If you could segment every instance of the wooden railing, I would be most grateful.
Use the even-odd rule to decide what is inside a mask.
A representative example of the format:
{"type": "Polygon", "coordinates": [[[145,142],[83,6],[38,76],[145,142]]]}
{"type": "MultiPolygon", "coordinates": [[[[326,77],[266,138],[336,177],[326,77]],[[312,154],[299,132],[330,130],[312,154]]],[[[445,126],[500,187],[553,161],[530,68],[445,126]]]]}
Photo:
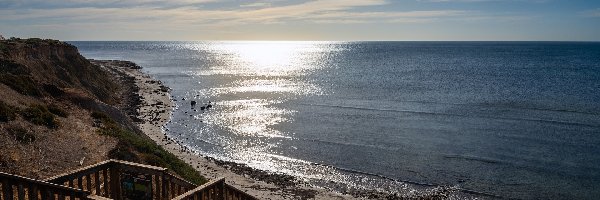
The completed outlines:
{"type": "Polygon", "coordinates": [[[46,181],[84,190],[89,192],[95,195],[115,199],[122,199],[123,189],[121,184],[123,174],[142,175],[150,182],[151,192],[152,199],[170,199],[196,187],[195,185],[184,180],[167,172],[167,168],[164,168],[117,160],[110,160],[67,173],[46,179],[46,181]]]}
{"type": "Polygon", "coordinates": [[[225,178],[221,178],[211,181],[185,193],[177,197],[173,198],[173,200],[256,200],[256,198],[225,183],[225,178]]]}
{"type": "Polygon", "coordinates": [[[243,191],[239,190],[239,189],[227,184],[225,184],[224,197],[225,197],[224,200],[256,200],[258,199],[251,195],[250,195],[243,191]]]}
{"type": "Polygon", "coordinates": [[[45,200],[63,200],[67,199],[72,200],[84,200],[91,199],[89,192],[77,189],[55,184],[19,176],[0,172],[0,186],[1,184],[0,197],[4,200],[12,200],[16,199],[21,200],[27,199],[32,200],[36,200],[40,199],[45,200]]]}
{"type": "Polygon", "coordinates": [[[130,195],[137,195],[133,199],[148,199],[163,200],[174,199],[229,200],[255,200],[252,196],[225,183],[224,178],[214,180],[200,186],[195,185],[167,172],[166,168],[152,166],[117,160],[109,160],[49,178],[43,181],[12,175],[0,172],[0,183],[2,187],[1,200],[47,199],[70,200],[81,199],[85,200],[92,199],[99,200],[132,198],[130,195]],[[136,190],[127,190],[138,186],[141,185],[143,189],[141,194],[136,190]]]}

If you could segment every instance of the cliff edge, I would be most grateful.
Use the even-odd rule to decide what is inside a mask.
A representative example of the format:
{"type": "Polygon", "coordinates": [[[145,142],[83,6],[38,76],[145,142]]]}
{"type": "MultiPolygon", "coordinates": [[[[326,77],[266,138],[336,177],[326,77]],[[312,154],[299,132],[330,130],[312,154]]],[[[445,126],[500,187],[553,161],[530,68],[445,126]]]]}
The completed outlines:
{"type": "Polygon", "coordinates": [[[100,65],[81,56],[75,46],[60,41],[34,38],[30,39],[11,38],[7,40],[0,40],[0,171],[16,174],[32,178],[41,179],[108,159],[113,158],[170,168],[174,172],[195,183],[206,181],[191,167],[159,147],[140,131],[136,123],[140,120],[136,115],[140,96],[136,94],[137,89],[132,82],[133,77],[126,77],[114,68],[140,68],[131,62],[113,62],[118,64],[108,66],[100,65]]]}

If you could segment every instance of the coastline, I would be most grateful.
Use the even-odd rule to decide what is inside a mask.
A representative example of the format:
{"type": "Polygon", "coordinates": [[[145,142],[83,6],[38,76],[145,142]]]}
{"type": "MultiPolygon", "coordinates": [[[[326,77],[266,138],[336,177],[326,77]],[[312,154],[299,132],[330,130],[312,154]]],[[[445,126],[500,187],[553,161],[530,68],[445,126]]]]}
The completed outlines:
{"type": "Polygon", "coordinates": [[[294,177],[268,173],[235,163],[221,161],[195,154],[187,149],[176,141],[168,138],[163,127],[170,121],[172,113],[176,106],[169,93],[170,89],[166,87],[159,81],[154,79],[141,71],[140,67],[131,62],[125,61],[109,60],[111,61],[96,61],[96,62],[133,80],[130,86],[125,87],[131,87],[137,90],[137,95],[128,95],[128,101],[134,102],[134,105],[137,109],[128,108],[131,115],[136,114],[135,121],[144,134],[166,150],[172,153],[182,160],[191,165],[203,176],[209,180],[224,177],[227,183],[235,186],[253,196],[259,199],[359,199],[349,195],[341,194],[321,188],[312,187],[307,184],[296,181],[294,177]]]}

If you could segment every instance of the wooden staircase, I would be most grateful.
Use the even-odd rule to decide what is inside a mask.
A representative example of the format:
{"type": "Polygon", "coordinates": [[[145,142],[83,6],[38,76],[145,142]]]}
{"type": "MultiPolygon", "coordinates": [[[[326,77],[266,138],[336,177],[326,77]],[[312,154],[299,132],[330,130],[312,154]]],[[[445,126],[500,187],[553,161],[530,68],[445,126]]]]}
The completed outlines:
{"type": "Polygon", "coordinates": [[[117,160],[110,160],[75,170],[71,172],[59,175],[43,180],[37,180],[0,172],[0,185],[1,189],[0,200],[73,200],[77,199],[84,200],[92,199],[101,200],[113,199],[118,200],[165,200],[174,199],[181,200],[185,199],[196,200],[255,200],[256,198],[226,183],[224,178],[216,179],[199,186],[195,185],[167,172],[167,168],[153,166],[117,160]]]}

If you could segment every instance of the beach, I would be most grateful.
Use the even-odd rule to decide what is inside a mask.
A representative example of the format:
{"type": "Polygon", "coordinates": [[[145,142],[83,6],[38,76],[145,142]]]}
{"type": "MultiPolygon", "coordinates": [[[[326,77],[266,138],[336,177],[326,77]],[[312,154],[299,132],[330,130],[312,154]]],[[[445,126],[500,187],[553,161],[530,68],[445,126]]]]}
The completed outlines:
{"type": "Polygon", "coordinates": [[[150,138],[162,147],[194,167],[203,176],[210,180],[221,177],[225,178],[226,182],[259,199],[358,199],[349,195],[345,195],[319,188],[309,186],[300,182],[294,180],[294,178],[289,176],[272,174],[234,163],[220,161],[199,155],[194,153],[178,143],[178,142],[167,137],[165,133],[165,125],[170,121],[171,117],[172,111],[177,108],[170,95],[168,89],[159,81],[142,72],[138,67],[131,67],[131,62],[115,61],[102,61],[103,67],[108,67],[134,79],[133,83],[138,89],[137,93],[139,97],[138,117],[141,121],[138,124],[139,128],[150,138]]]}

